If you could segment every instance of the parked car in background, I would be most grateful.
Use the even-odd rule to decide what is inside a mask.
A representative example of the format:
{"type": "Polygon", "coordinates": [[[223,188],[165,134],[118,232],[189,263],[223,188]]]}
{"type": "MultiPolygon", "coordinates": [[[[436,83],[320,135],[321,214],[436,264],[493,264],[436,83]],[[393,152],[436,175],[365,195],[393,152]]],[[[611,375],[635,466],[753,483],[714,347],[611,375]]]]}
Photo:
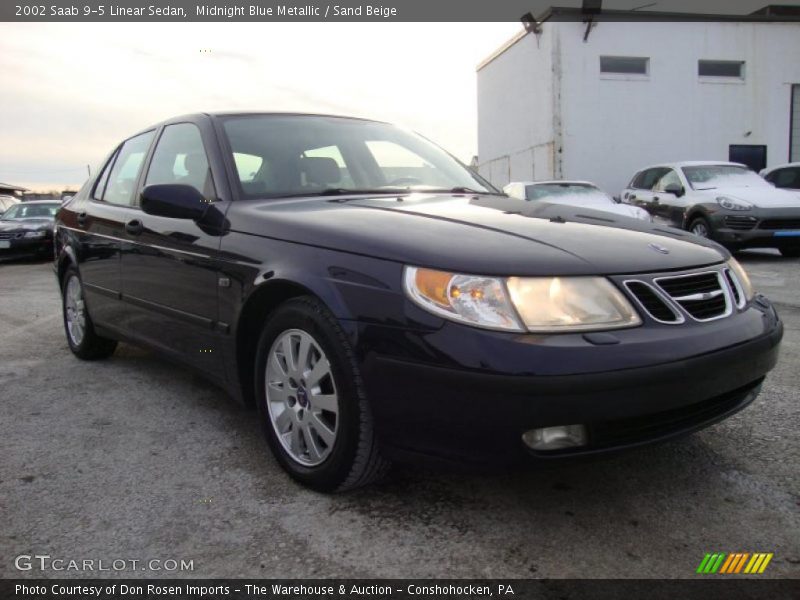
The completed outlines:
{"type": "MultiPolygon", "coordinates": [[[[55,272],[62,292],[63,320],[69,349],[82,360],[110,357],[119,339],[139,344],[193,368],[258,410],[260,425],[277,460],[293,478],[320,491],[354,489],[380,477],[393,459],[489,464],[598,455],[690,433],[737,413],[756,399],[765,376],[775,366],[784,327],[770,302],[754,291],[744,270],[723,247],[677,230],[582,208],[542,203],[548,216],[539,216],[537,203],[508,197],[425,138],[382,122],[317,115],[220,113],[182,116],[145,129],[116,146],[96,176],[58,212],[55,272]]],[[[75,365],[89,379],[95,370],[75,365]]]]}
{"type": "Polygon", "coordinates": [[[9,195],[0,195],[0,215],[6,210],[12,206],[19,203],[19,199],[9,195]]]}
{"type": "Polygon", "coordinates": [[[733,250],[748,248],[777,248],[786,257],[800,257],[800,195],[786,190],[778,189],[742,164],[717,162],[680,162],[649,167],[637,172],[621,195],[622,202],[646,209],[657,219],[687,230],[700,237],[712,239],[733,250]]]}
{"type": "Polygon", "coordinates": [[[800,192],[800,163],[789,163],[762,170],[761,175],[765,180],[771,183],[777,188],[800,192]]]}
{"type": "Polygon", "coordinates": [[[583,207],[651,222],[652,216],[644,209],[633,206],[618,204],[607,194],[592,183],[580,181],[540,181],[538,182],[513,182],[504,187],[504,192],[511,197],[529,201],[537,201],[579,207],[583,207]]]}
{"type": "Polygon", "coordinates": [[[52,253],[53,243],[53,228],[55,216],[61,205],[60,201],[30,201],[13,205],[0,215],[0,257],[6,257],[28,255],[44,256],[52,253]]]}

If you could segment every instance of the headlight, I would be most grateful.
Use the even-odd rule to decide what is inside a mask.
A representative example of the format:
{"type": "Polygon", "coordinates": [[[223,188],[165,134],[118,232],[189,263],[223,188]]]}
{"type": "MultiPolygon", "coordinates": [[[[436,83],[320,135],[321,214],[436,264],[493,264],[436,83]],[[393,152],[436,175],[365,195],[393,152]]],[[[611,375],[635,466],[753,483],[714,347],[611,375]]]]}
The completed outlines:
{"type": "Polygon", "coordinates": [[[752,209],[753,205],[743,201],[723,196],[721,196],[716,198],[717,203],[722,207],[728,210],[735,211],[748,211],[752,209]]]}
{"type": "Polygon", "coordinates": [[[748,275],[745,270],[735,258],[730,258],[726,265],[734,275],[740,286],[744,295],[746,301],[752,300],[754,293],[754,289],[748,275]]]}
{"type": "Polygon", "coordinates": [[[45,237],[46,233],[45,231],[29,231],[24,234],[24,238],[29,239],[36,239],[45,237]]]}
{"type": "Polygon", "coordinates": [[[513,277],[508,279],[507,283],[512,301],[529,331],[538,332],[607,330],[637,326],[641,324],[641,320],[632,307],[619,290],[603,277],[567,277],[521,278],[513,277]]]}
{"type": "Polygon", "coordinates": [[[515,331],[524,330],[510,303],[502,280],[490,277],[464,275],[413,267],[406,267],[404,277],[405,289],[410,298],[423,308],[433,313],[450,319],[485,328],[515,331]]]}
{"type": "Polygon", "coordinates": [[[564,332],[606,330],[637,326],[642,321],[625,298],[607,279],[600,277],[574,277],[498,278],[457,274],[406,266],[404,281],[406,291],[410,298],[424,309],[449,319],[485,328],[513,331],[550,332],[564,332]]]}

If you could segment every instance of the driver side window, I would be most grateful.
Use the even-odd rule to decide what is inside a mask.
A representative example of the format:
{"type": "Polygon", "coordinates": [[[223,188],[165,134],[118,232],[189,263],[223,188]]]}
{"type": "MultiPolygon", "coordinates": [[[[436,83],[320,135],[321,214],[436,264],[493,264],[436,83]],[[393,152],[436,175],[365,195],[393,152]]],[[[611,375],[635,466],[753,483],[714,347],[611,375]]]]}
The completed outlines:
{"type": "Polygon", "coordinates": [[[109,173],[105,187],[102,191],[102,197],[97,197],[100,189],[95,190],[96,198],[112,204],[129,206],[133,203],[134,191],[144,159],[153,138],[154,132],[150,131],[130,139],[123,144],[109,173]]]}
{"type": "Polygon", "coordinates": [[[657,192],[664,192],[668,186],[675,186],[682,187],[682,183],[679,176],[674,170],[671,169],[659,179],[655,185],[653,189],[657,192]]]}

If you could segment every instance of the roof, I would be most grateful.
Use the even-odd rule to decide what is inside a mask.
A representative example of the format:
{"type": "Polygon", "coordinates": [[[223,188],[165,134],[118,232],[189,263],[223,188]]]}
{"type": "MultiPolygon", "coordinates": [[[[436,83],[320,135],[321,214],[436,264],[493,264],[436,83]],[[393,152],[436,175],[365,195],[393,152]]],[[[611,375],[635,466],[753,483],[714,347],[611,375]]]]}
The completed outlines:
{"type": "Polygon", "coordinates": [[[767,174],[779,169],[788,168],[800,168],[800,162],[792,162],[794,163],[789,163],[777,165],[767,168],[762,171],[762,174],[767,174]]]}
{"type": "Polygon", "coordinates": [[[25,188],[20,186],[11,185],[13,184],[0,183],[0,189],[5,190],[10,190],[23,192],[25,191],[29,191],[25,188]]]}
{"type": "Polygon", "coordinates": [[[531,185],[565,185],[598,187],[594,183],[586,181],[576,180],[541,180],[537,181],[513,181],[508,184],[520,184],[528,186],[531,185]]]}
{"type": "Polygon", "coordinates": [[[707,166],[731,166],[748,168],[745,164],[723,161],[679,161],[677,162],[665,162],[644,167],[638,170],[638,173],[647,169],[664,167],[669,168],[698,167],[707,166]]]}
{"type": "MultiPolygon", "coordinates": [[[[769,5],[750,14],[714,14],[679,12],[664,12],[644,10],[618,10],[604,9],[599,13],[591,15],[592,22],[601,22],[733,22],[767,23],[778,22],[800,23],[800,6],[778,5],[769,5]]],[[[548,21],[557,22],[585,22],[588,16],[580,7],[564,7],[552,6],[535,18],[538,25],[548,21]]],[[[476,71],[480,71],[530,33],[527,29],[523,29],[494,51],[477,65],[476,71]]]]}
{"type": "MultiPolygon", "coordinates": [[[[739,14],[680,12],[668,12],[644,10],[622,10],[604,9],[599,13],[591,15],[592,20],[598,22],[648,22],[657,21],[680,22],[757,22],[766,23],[778,21],[784,22],[800,22],[800,7],[794,7],[783,5],[771,5],[749,14],[739,14]]],[[[579,7],[561,7],[555,6],[549,8],[541,15],[537,19],[540,23],[546,21],[584,21],[588,15],[579,7]]]]}

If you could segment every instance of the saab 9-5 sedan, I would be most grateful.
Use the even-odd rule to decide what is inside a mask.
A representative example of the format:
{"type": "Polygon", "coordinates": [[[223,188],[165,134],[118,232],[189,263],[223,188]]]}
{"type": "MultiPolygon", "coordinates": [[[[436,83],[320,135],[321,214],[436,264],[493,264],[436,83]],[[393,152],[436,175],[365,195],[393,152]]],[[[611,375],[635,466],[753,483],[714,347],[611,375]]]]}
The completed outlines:
{"type": "Polygon", "coordinates": [[[783,325],[769,301],[754,292],[746,273],[722,246],[678,230],[583,207],[538,204],[508,197],[423,137],[381,122],[319,115],[226,113],[183,116],[143,130],[115,147],[100,170],[60,212],[57,221],[56,271],[61,290],[67,342],[79,359],[110,357],[119,339],[142,345],[196,370],[255,408],[274,456],[291,476],[314,489],[333,492],[365,484],[383,475],[391,461],[414,460],[497,465],[601,454],[687,434],[730,416],[751,403],[777,360],[783,325]]]}

